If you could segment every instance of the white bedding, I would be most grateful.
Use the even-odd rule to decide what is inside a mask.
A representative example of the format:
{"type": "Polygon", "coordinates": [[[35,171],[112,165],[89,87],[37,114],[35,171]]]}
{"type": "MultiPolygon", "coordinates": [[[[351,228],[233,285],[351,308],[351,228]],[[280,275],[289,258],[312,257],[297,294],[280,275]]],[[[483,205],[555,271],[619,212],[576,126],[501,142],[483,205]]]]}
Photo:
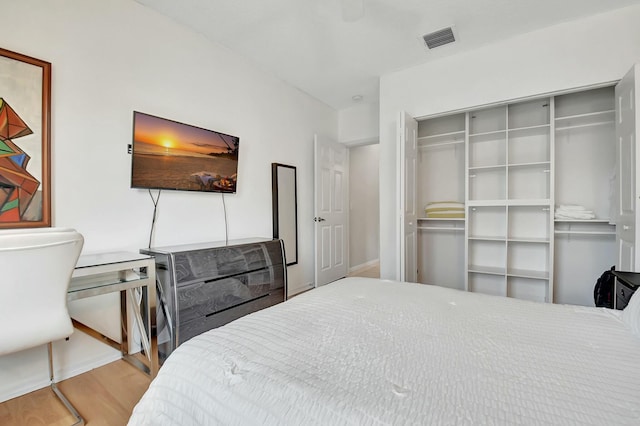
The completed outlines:
{"type": "Polygon", "coordinates": [[[285,424],[300,425],[369,424],[477,425],[482,424],[549,424],[640,425],[640,339],[632,335],[620,318],[620,312],[605,309],[545,304],[457,291],[439,287],[362,278],[347,278],[295,297],[286,302],[247,316],[185,342],[170,356],[132,414],[129,425],[285,424]]]}

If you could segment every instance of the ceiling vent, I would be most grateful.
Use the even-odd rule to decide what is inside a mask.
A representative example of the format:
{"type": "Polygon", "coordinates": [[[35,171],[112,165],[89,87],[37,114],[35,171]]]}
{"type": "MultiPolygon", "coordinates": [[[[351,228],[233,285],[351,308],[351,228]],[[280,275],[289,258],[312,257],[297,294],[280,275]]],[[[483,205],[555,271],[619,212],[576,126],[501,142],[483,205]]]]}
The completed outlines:
{"type": "Polygon", "coordinates": [[[454,42],[455,38],[451,27],[450,27],[427,34],[422,37],[426,45],[430,49],[454,42]]]}

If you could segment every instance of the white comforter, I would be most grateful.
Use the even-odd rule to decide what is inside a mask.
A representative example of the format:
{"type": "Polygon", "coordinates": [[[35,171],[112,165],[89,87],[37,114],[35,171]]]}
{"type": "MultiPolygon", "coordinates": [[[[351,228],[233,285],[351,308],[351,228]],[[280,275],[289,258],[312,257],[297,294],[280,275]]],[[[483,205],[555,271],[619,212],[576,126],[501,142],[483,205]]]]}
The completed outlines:
{"type": "Polygon", "coordinates": [[[299,295],[284,303],[250,315],[187,341],[171,355],[132,414],[129,425],[289,424],[298,425],[375,424],[469,425],[488,424],[516,425],[521,424],[640,425],[640,339],[633,336],[620,319],[619,312],[605,309],[545,304],[463,292],[439,287],[362,278],[348,278],[299,295]]]}

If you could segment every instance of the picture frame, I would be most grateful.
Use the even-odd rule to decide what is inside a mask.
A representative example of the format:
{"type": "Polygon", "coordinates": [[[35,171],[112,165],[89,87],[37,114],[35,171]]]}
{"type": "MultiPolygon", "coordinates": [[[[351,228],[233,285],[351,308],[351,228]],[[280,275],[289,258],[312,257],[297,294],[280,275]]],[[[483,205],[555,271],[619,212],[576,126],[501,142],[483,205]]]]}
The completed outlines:
{"type": "Polygon", "coordinates": [[[0,48],[0,229],[12,228],[51,227],[51,147],[50,143],[51,99],[51,63],[15,52],[0,48]]]}

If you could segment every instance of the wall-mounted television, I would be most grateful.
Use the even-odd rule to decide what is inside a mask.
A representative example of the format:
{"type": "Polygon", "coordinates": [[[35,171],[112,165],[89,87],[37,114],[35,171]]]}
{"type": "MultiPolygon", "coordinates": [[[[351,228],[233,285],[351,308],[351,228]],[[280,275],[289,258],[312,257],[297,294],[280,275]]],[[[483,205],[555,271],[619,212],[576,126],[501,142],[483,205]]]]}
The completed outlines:
{"type": "Polygon", "coordinates": [[[162,189],[213,192],[235,193],[237,189],[238,155],[239,141],[238,137],[135,111],[133,115],[133,130],[131,184],[131,188],[162,189]]]}

